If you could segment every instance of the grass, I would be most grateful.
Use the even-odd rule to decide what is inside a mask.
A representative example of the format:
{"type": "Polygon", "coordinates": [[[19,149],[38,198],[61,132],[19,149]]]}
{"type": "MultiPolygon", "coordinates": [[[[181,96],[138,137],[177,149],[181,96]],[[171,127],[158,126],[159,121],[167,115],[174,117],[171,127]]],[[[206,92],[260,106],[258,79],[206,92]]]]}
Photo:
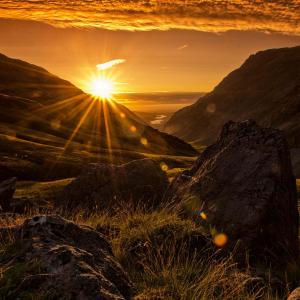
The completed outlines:
{"type": "MultiPolygon", "coordinates": [[[[169,299],[188,300],[199,299],[208,300],[253,299],[273,300],[282,298],[271,292],[270,284],[252,275],[249,269],[240,270],[231,257],[224,258],[217,256],[218,252],[212,251],[210,239],[205,230],[189,220],[182,220],[175,214],[163,210],[148,212],[134,210],[136,211],[126,211],[114,216],[99,214],[91,216],[87,219],[83,219],[80,215],[73,216],[73,220],[93,227],[106,236],[112,246],[114,254],[125,270],[133,283],[135,295],[134,300],[169,299]]],[[[13,240],[9,244],[2,245],[0,251],[1,268],[0,273],[0,299],[15,299],[23,293],[21,299],[34,299],[34,291],[30,288],[19,289],[20,284],[26,276],[39,274],[39,265],[27,262],[15,262],[8,267],[6,263],[12,260],[16,253],[23,250],[13,240]]],[[[15,223],[20,224],[25,216],[21,216],[18,220],[12,218],[5,222],[1,221],[2,225],[15,223]]]]}
{"type": "Polygon", "coordinates": [[[176,175],[183,171],[186,168],[171,168],[173,169],[168,169],[167,171],[167,175],[170,182],[174,179],[176,175]]]}
{"type": "Polygon", "coordinates": [[[62,141],[55,137],[52,142],[48,142],[51,137],[48,136],[41,138],[36,133],[32,133],[34,137],[39,137],[35,140],[29,140],[13,135],[13,133],[2,133],[0,125],[0,157],[1,155],[0,168],[2,172],[0,175],[0,180],[15,176],[20,180],[25,181],[45,181],[69,178],[77,176],[86,164],[99,162],[104,163],[122,164],[136,159],[149,158],[166,165],[168,169],[189,167],[195,159],[195,157],[164,155],[160,155],[127,150],[110,150],[103,148],[88,148],[75,142],[71,143],[67,151],[64,151],[62,141]],[[5,173],[5,178],[1,178],[1,175],[5,173]]]}
{"type": "Polygon", "coordinates": [[[27,286],[29,287],[23,289],[25,282],[29,283],[28,279],[33,278],[31,277],[40,273],[40,269],[38,261],[21,261],[16,258],[22,256],[25,256],[23,243],[19,240],[15,241],[12,236],[8,236],[4,244],[2,239],[0,246],[0,262],[1,266],[0,271],[0,299],[6,300],[23,299],[38,299],[35,296],[35,289],[32,284],[27,286]]]}
{"type": "MultiPolygon", "coordinates": [[[[26,207],[31,208],[37,207],[41,210],[45,209],[48,210],[53,208],[53,200],[60,196],[63,188],[73,180],[73,178],[66,178],[64,179],[55,180],[47,181],[33,181],[31,180],[17,181],[16,191],[14,195],[14,202],[19,206],[26,205],[26,207]]],[[[166,173],[169,180],[171,182],[177,174],[185,168],[170,168],[170,170],[165,162],[169,160],[165,158],[161,164],[162,168],[166,168],[166,173]]]]}
{"type": "Polygon", "coordinates": [[[6,300],[25,299],[31,300],[32,299],[38,299],[34,296],[36,295],[35,289],[32,287],[29,289],[23,290],[22,285],[28,276],[30,276],[41,273],[40,272],[38,263],[26,263],[16,263],[11,267],[5,270],[0,280],[0,299],[6,300]]]}
{"type": "Polygon", "coordinates": [[[127,272],[135,287],[135,300],[174,299],[190,300],[197,299],[209,300],[218,299],[282,299],[273,292],[269,283],[252,275],[249,269],[240,270],[231,257],[225,258],[220,256],[212,249],[209,235],[205,231],[190,220],[182,220],[175,214],[171,214],[163,210],[148,213],[140,211],[131,212],[125,212],[114,217],[104,215],[92,217],[85,222],[107,236],[112,245],[115,256],[127,272]]]}
{"type": "Polygon", "coordinates": [[[21,204],[23,202],[28,204],[32,207],[36,207],[40,209],[49,209],[53,208],[53,200],[60,196],[63,188],[73,180],[73,178],[67,178],[69,179],[64,179],[46,182],[24,181],[17,182],[16,191],[14,195],[14,201],[21,204]]]}
{"type": "MultiPolygon", "coordinates": [[[[135,300],[173,299],[184,300],[213,300],[250,299],[273,300],[284,299],[293,287],[287,283],[283,294],[278,295],[274,289],[266,271],[264,280],[260,277],[255,276],[249,266],[243,269],[238,268],[231,256],[223,257],[218,255],[218,251],[212,250],[211,237],[207,232],[192,221],[179,218],[176,214],[162,209],[150,212],[127,208],[115,215],[110,215],[103,213],[90,216],[86,219],[79,214],[72,217],[75,222],[89,225],[105,235],[110,242],[116,257],[128,274],[134,286],[135,300]]],[[[16,299],[16,295],[21,299],[35,299],[34,290],[26,289],[19,291],[18,287],[25,277],[39,272],[38,264],[29,264],[22,262],[15,263],[8,268],[6,262],[10,261],[19,247],[12,241],[8,244],[2,245],[0,249],[1,268],[0,273],[0,299],[16,299]]],[[[50,200],[70,179],[48,182],[18,182],[16,197],[22,197],[29,196],[33,198],[43,197],[50,200]]],[[[2,226],[22,223],[25,216],[21,215],[17,219],[8,217],[0,222],[2,226]]],[[[299,202],[300,204],[300,180],[297,180],[297,187],[299,202]]],[[[170,178],[177,173],[177,169],[168,171],[170,178]]]]}

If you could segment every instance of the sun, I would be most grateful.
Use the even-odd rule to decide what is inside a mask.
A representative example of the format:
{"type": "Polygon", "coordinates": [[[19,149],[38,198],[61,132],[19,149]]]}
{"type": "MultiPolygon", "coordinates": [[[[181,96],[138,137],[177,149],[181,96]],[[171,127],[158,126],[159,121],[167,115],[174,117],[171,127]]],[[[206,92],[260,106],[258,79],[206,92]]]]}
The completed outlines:
{"type": "Polygon", "coordinates": [[[109,78],[95,77],[97,78],[93,78],[90,83],[90,92],[93,96],[106,99],[110,99],[111,98],[113,93],[114,93],[114,85],[113,81],[108,79],[109,78]]]}

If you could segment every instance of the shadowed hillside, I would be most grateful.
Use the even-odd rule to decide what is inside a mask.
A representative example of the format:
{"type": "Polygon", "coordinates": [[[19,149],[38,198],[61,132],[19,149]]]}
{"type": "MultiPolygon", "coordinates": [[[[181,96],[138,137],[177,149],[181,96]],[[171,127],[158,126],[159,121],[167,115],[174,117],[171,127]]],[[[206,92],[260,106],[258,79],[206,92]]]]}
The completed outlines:
{"type": "Polygon", "coordinates": [[[291,147],[300,147],[300,47],[291,48],[273,49],[259,52],[249,57],[241,67],[231,73],[221,81],[212,92],[199,99],[195,104],[184,108],[175,113],[165,125],[166,132],[173,134],[187,141],[202,145],[207,145],[215,140],[223,124],[229,120],[238,121],[248,119],[254,119],[263,126],[279,128],[284,131],[291,147]]]}
{"type": "Polygon", "coordinates": [[[56,102],[82,93],[82,91],[67,81],[57,77],[41,67],[33,65],[21,60],[10,58],[0,53],[0,93],[15,96],[32,99],[41,103],[52,102],[56,102]]]}
{"type": "MultiPolygon", "coordinates": [[[[0,147],[1,156],[5,158],[2,162],[4,169],[9,169],[8,175],[21,176],[19,172],[26,174],[40,173],[52,168],[52,163],[56,166],[62,164],[63,176],[74,176],[73,172],[65,174],[67,170],[74,169],[66,166],[66,162],[71,161],[76,165],[78,161],[89,158],[93,161],[106,161],[110,160],[122,162],[137,158],[144,157],[144,154],[193,156],[198,154],[191,146],[178,138],[161,132],[149,126],[136,115],[124,106],[113,101],[102,101],[82,92],[70,83],[55,76],[39,67],[1,55],[0,60],[0,132],[2,141],[0,147]],[[16,170],[24,164],[24,171],[13,172],[11,166],[12,160],[16,170]],[[39,167],[35,165],[33,173],[27,167],[33,163],[39,165],[42,169],[38,171],[39,167]],[[44,152],[40,149],[49,149],[44,152]],[[49,159],[52,153],[53,157],[49,159]]],[[[2,170],[1,177],[6,177],[6,171],[2,170]]]]}

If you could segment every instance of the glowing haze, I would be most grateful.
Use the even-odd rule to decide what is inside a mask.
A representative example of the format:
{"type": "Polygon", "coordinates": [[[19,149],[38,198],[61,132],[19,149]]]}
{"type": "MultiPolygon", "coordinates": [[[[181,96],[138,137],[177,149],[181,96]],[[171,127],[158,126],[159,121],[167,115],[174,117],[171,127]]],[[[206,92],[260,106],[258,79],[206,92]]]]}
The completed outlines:
{"type": "MultiPolygon", "coordinates": [[[[290,47],[300,44],[300,0],[276,0],[272,1],[256,0],[218,0],[214,1],[200,0],[122,0],[109,1],[91,0],[87,1],[33,0],[22,1],[8,0],[0,0],[0,52],[12,57],[16,57],[41,66],[53,73],[70,81],[86,91],[87,83],[100,72],[114,83],[114,92],[137,92],[141,93],[164,92],[208,92],[228,73],[242,64],[252,53],[269,48],[290,47]]],[[[100,85],[94,84],[93,91],[100,94],[100,85]]]]}

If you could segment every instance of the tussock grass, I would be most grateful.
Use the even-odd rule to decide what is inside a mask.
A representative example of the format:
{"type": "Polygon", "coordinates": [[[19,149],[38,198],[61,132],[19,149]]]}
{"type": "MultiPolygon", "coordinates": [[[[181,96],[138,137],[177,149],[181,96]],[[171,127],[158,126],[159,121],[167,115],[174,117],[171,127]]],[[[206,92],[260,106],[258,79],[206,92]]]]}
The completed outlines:
{"type": "Polygon", "coordinates": [[[207,300],[220,299],[224,300],[235,299],[262,299],[266,300],[283,299],[272,291],[271,285],[260,278],[253,276],[250,269],[240,270],[231,257],[222,258],[212,246],[209,236],[205,231],[190,220],[182,220],[176,214],[163,210],[148,213],[143,211],[127,212],[115,216],[103,215],[90,218],[87,223],[106,235],[112,245],[114,253],[121,264],[128,274],[135,289],[135,300],[168,299],[188,300],[199,299],[207,300]]]}
{"type": "MultiPolygon", "coordinates": [[[[232,257],[222,257],[212,245],[209,234],[202,228],[190,220],[182,219],[173,211],[162,209],[148,212],[140,208],[130,208],[126,206],[113,215],[109,211],[88,216],[80,213],[67,217],[77,223],[91,226],[106,236],[112,246],[114,254],[132,281],[135,292],[135,300],[173,299],[184,300],[215,300],[247,299],[251,300],[258,299],[267,300],[284,299],[290,290],[287,286],[285,295],[278,295],[272,290],[271,283],[254,275],[249,267],[242,269],[238,268],[232,257]]],[[[0,271],[0,282],[5,283],[5,291],[9,290],[10,277],[17,275],[17,280],[31,272],[30,266],[17,266],[16,273],[4,267],[0,271]]],[[[0,225],[4,226],[22,223],[25,217],[29,216],[7,217],[2,219],[0,225]]],[[[0,258],[9,248],[7,244],[0,247],[0,258]]],[[[34,210],[29,214],[34,215],[34,210]]]]}

